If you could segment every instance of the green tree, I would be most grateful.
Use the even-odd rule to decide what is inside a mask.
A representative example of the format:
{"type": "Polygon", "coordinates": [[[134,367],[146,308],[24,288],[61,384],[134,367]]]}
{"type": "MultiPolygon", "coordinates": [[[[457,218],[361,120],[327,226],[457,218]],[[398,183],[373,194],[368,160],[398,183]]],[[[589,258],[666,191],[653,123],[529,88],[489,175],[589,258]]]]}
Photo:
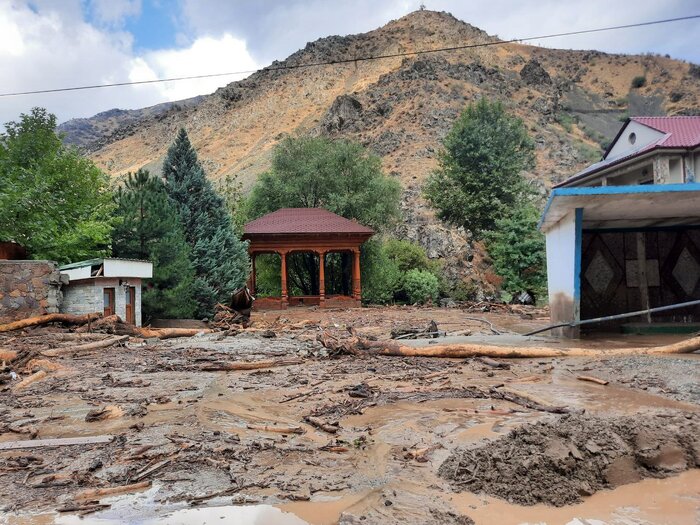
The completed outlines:
{"type": "Polygon", "coordinates": [[[483,237],[484,232],[493,229],[497,220],[506,216],[509,209],[516,205],[527,192],[527,186],[521,175],[522,171],[534,166],[534,146],[521,119],[507,114],[500,102],[492,103],[483,98],[467,107],[443,142],[444,148],[440,155],[439,167],[428,179],[425,189],[426,198],[436,208],[441,219],[472,231],[476,238],[483,237]]]}
{"type": "Polygon", "coordinates": [[[410,303],[424,303],[430,301],[437,301],[439,290],[439,283],[438,278],[429,271],[416,269],[407,271],[403,279],[403,287],[410,303]]]}
{"type": "Polygon", "coordinates": [[[190,246],[196,274],[195,287],[199,316],[212,316],[216,302],[227,302],[234,290],[244,284],[249,274],[249,261],[245,242],[241,241],[234,231],[230,215],[222,198],[215,192],[202,167],[184,129],[180,129],[174,142],[168,150],[163,166],[163,174],[169,196],[176,203],[187,242],[190,246]]]}
{"type": "Polygon", "coordinates": [[[323,208],[347,218],[356,220],[378,232],[384,231],[399,215],[400,186],[398,182],[385,176],[381,169],[381,159],[368,151],[358,143],[321,137],[297,137],[284,139],[274,150],[271,170],[262,174],[252,191],[247,206],[253,219],[284,207],[296,207],[323,208]]]}
{"type": "MultiPolygon", "coordinates": [[[[292,207],[324,208],[332,212],[370,227],[379,232],[385,231],[399,218],[400,183],[382,174],[380,157],[369,152],[358,143],[321,137],[295,137],[284,139],[274,150],[271,170],[262,174],[252,191],[246,205],[251,220],[281,208],[292,207]]],[[[313,293],[315,289],[316,259],[308,253],[289,259],[290,280],[305,293],[313,293]]],[[[332,259],[331,271],[326,277],[327,289],[341,291],[342,283],[350,273],[350,257],[332,259]]],[[[368,255],[366,242],[362,256],[362,278],[365,283],[372,281],[372,272],[381,272],[378,261],[368,255]]],[[[363,298],[367,298],[371,288],[363,285],[363,298]]]]}
{"type": "Polygon", "coordinates": [[[164,183],[159,178],[151,176],[147,170],[139,170],[135,175],[129,174],[123,186],[119,188],[115,196],[117,224],[113,233],[113,252],[114,256],[150,260],[154,266],[152,279],[146,281],[142,297],[143,311],[145,318],[188,318],[194,315],[196,307],[194,296],[194,270],[190,257],[190,249],[185,240],[178,214],[173,202],[168,197],[164,183]]]}
{"type": "Polygon", "coordinates": [[[56,117],[42,108],[33,108],[29,114],[21,114],[19,121],[7,122],[5,134],[0,134],[0,240],[11,240],[25,246],[33,258],[55,260],[62,263],[101,256],[109,254],[113,203],[107,177],[88,159],[81,156],[75,149],[64,146],[55,132],[56,117]]]}
{"type": "Polygon", "coordinates": [[[502,289],[510,293],[516,293],[527,290],[533,292],[537,296],[545,294],[547,281],[546,274],[546,261],[544,236],[538,229],[539,211],[531,202],[527,201],[516,207],[511,214],[497,220],[493,231],[489,232],[486,239],[488,252],[493,261],[494,269],[499,276],[503,278],[502,289]]]}

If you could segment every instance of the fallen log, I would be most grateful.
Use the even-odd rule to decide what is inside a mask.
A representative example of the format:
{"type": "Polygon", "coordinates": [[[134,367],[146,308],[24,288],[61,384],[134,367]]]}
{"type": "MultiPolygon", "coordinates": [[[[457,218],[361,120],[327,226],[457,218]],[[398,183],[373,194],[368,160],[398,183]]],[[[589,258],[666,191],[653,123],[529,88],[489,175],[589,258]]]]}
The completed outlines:
{"type": "Polygon", "coordinates": [[[577,376],[577,380],[591,382],[604,386],[609,384],[609,381],[601,379],[591,376],[577,376]]]}
{"type": "Polygon", "coordinates": [[[0,333],[23,329],[28,327],[45,325],[51,323],[58,322],[68,324],[85,324],[103,317],[101,313],[93,313],[81,315],[65,314],[57,313],[53,313],[20,320],[4,324],[0,324],[0,333]]]}
{"type": "Polygon", "coordinates": [[[334,434],[339,430],[339,426],[329,424],[319,418],[312,416],[306,416],[304,419],[306,422],[317,428],[326,432],[334,434]]]}
{"type": "Polygon", "coordinates": [[[493,386],[489,391],[489,396],[493,399],[499,399],[511,402],[530,409],[545,412],[557,414],[565,414],[570,412],[569,408],[562,406],[553,406],[544,401],[527,394],[517,391],[509,389],[500,389],[493,386]]]}
{"type": "Polygon", "coordinates": [[[570,348],[523,347],[487,345],[472,343],[459,343],[424,346],[411,346],[391,341],[371,341],[357,338],[343,341],[333,338],[319,336],[318,339],[325,347],[328,343],[330,349],[336,351],[341,350],[351,354],[361,354],[363,350],[374,355],[417,357],[460,358],[475,357],[510,358],[544,358],[567,357],[612,357],[634,355],[655,355],[691,353],[700,350],[700,336],[696,336],[680,342],[656,347],[639,347],[604,349],[570,348]]]}
{"type": "Polygon", "coordinates": [[[37,381],[43,379],[49,374],[44,370],[40,370],[26,377],[14,386],[13,390],[17,391],[22,389],[37,381]]]}
{"type": "Polygon", "coordinates": [[[304,430],[298,426],[285,426],[267,425],[247,424],[246,428],[250,430],[255,430],[259,431],[286,434],[303,434],[304,430]]]}
{"type": "Polygon", "coordinates": [[[109,347],[113,345],[127,340],[131,336],[127,335],[117,336],[102,340],[75,346],[53,349],[40,352],[44,356],[53,357],[93,350],[109,347]]]}
{"type": "Polygon", "coordinates": [[[128,334],[146,339],[150,338],[167,339],[181,337],[192,337],[201,333],[210,333],[214,330],[209,329],[195,328],[162,328],[158,329],[148,328],[133,327],[133,333],[128,334]]]}
{"type": "Polygon", "coordinates": [[[113,487],[91,489],[87,489],[79,493],[75,496],[75,500],[96,499],[98,500],[104,497],[136,491],[150,488],[152,482],[148,481],[141,482],[125,485],[113,487]]]}
{"type": "Polygon", "coordinates": [[[71,438],[42,439],[4,442],[0,443],[0,450],[11,450],[31,448],[42,448],[64,446],[86,445],[108,443],[112,441],[114,437],[110,435],[102,435],[98,436],[94,436],[71,438]]]}
{"type": "Polygon", "coordinates": [[[263,369],[300,364],[304,362],[302,359],[289,359],[285,360],[266,360],[246,362],[233,362],[215,363],[203,366],[200,370],[204,371],[229,371],[250,370],[263,369]]]}

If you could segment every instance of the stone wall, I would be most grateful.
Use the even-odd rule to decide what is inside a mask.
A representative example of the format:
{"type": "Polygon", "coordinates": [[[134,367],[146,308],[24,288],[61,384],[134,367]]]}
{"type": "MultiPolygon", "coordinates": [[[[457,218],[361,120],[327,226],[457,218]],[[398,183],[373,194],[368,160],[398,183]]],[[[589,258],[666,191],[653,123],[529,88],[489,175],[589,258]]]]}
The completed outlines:
{"type": "Polygon", "coordinates": [[[61,287],[63,283],[56,263],[51,261],[16,260],[12,261],[0,260],[0,322],[8,322],[34,316],[58,312],[62,297],[61,287]]]}

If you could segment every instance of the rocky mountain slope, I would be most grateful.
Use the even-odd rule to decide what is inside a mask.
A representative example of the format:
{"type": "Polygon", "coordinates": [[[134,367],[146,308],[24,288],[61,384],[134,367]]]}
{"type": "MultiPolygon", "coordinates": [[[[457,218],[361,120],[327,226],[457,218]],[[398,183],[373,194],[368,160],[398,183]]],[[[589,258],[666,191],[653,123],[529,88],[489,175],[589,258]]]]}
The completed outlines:
{"type": "MultiPolygon", "coordinates": [[[[537,144],[537,168],[528,174],[543,190],[600,157],[603,145],[612,138],[626,115],[689,114],[700,109],[700,68],[671,58],[652,55],[615,55],[594,51],[568,51],[516,44],[505,44],[464,50],[304,68],[261,71],[192,102],[120,114],[109,112],[82,121],[78,128],[73,120],[61,126],[68,140],[83,147],[106,172],[117,175],[143,167],[158,170],[164,154],[179,127],[185,126],[211,178],[237,174],[248,188],[269,165],[272,148],[285,135],[303,133],[324,134],[358,140],[382,156],[385,171],[400,180],[404,188],[404,221],[396,233],[424,244],[431,256],[445,258],[453,275],[471,275],[482,282],[485,265],[463,231],[440,224],[421,198],[421,186],[435,165],[440,142],[465,104],[482,96],[503,101],[510,111],[523,119],[537,144]],[[645,84],[637,89],[632,87],[634,77],[645,77],[645,84]]],[[[366,34],[321,38],[273,66],[286,66],[496,41],[494,37],[445,13],[424,10],[412,13],[366,34]]]]}

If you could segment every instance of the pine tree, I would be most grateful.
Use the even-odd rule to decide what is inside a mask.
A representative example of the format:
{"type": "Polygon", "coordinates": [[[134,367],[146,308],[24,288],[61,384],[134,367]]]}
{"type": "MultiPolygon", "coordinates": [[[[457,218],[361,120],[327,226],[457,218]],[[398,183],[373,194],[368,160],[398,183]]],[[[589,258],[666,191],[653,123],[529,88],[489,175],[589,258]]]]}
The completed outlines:
{"type": "Polygon", "coordinates": [[[203,169],[184,129],[180,129],[175,141],[169,149],[163,164],[163,175],[167,183],[166,187],[169,195],[177,204],[186,239],[192,250],[192,257],[196,273],[195,285],[199,316],[211,316],[216,302],[226,302],[234,290],[244,284],[249,274],[249,264],[246,243],[238,239],[233,229],[231,217],[224,201],[214,190],[203,169]]]}
{"type": "Polygon", "coordinates": [[[190,257],[190,249],[185,239],[177,210],[167,194],[164,183],[144,170],[139,170],[135,175],[129,174],[124,186],[120,187],[116,195],[118,223],[113,234],[113,252],[115,256],[149,260],[154,264],[153,278],[145,282],[142,299],[143,310],[145,318],[186,318],[194,316],[196,305],[194,291],[195,272],[190,257]]]}

